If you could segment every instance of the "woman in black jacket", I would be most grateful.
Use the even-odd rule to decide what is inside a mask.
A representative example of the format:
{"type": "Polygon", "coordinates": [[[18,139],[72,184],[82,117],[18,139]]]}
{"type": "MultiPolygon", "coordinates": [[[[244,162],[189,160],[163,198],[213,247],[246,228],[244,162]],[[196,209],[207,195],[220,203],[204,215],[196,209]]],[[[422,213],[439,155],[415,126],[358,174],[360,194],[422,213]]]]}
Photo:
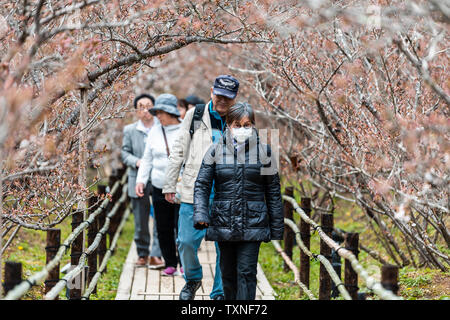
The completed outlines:
{"type": "Polygon", "coordinates": [[[280,186],[280,181],[276,164],[276,159],[272,156],[270,147],[260,142],[258,134],[255,128],[255,117],[251,106],[246,103],[238,103],[229,109],[226,119],[227,128],[221,141],[211,146],[205,155],[195,184],[194,195],[194,227],[198,229],[207,228],[206,240],[217,241],[220,249],[220,266],[222,274],[223,287],[226,300],[254,300],[256,291],[256,277],[259,248],[262,241],[281,240],[283,236],[284,223],[283,219],[280,186]],[[215,191],[211,209],[209,211],[209,197],[213,186],[215,191]]]}

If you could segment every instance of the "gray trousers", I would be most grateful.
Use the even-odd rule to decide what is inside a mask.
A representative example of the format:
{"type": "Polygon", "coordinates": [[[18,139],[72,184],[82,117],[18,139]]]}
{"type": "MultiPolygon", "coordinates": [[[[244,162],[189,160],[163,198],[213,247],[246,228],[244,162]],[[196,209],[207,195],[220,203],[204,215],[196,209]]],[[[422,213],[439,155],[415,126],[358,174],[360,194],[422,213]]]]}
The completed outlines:
{"type": "Polygon", "coordinates": [[[134,238],[135,244],[136,242],[137,253],[139,257],[146,256],[152,256],[161,257],[161,251],[159,245],[158,237],[156,227],[156,222],[153,223],[153,240],[151,250],[149,250],[150,247],[151,237],[149,229],[150,205],[150,193],[151,185],[152,184],[148,183],[144,191],[144,196],[141,198],[131,198],[132,208],[134,216],[134,221],[135,227],[134,238]]]}

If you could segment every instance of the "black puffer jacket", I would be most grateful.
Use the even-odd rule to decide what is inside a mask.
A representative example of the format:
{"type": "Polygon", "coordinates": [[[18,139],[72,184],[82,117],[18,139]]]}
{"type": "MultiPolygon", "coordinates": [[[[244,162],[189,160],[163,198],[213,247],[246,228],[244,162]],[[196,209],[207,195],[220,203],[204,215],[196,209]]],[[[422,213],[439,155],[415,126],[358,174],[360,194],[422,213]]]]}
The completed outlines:
{"type": "Polygon", "coordinates": [[[236,151],[230,131],[226,130],[223,139],[209,148],[204,157],[194,188],[194,227],[198,229],[204,228],[198,222],[206,222],[209,226],[206,233],[206,240],[217,241],[259,241],[282,240],[284,227],[279,176],[275,160],[268,145],[260,143],[257,131],[253,130],[253,136],[245,142],[245,146],[236,151]],[[210,213],[209,210],[209,200],[214,179],[214,197],[210,213]]]}

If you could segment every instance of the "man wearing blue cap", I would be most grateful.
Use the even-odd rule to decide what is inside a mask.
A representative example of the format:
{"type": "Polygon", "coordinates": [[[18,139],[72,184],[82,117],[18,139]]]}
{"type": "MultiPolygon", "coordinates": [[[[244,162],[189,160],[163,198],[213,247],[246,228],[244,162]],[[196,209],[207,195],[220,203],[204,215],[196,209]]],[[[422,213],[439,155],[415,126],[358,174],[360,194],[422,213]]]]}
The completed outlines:
{"type": "MultiPolygon", "coordinates": [[[[196,292],[201,285],[201,281],[203,277],[202,268],[197,255],[198,250],[207,230],[198,230],[194,228],[193,218],[194,186],[204,155],[212,143],[218,142],[226,127],[225,117],[228,110],[234,103],[239,87],[239,81],[230,75],[221,75],[216,78],[211,91],[211,99],[206,105],[198,104],[187,112],[178,134],[177,138],[173,145],[166,173],[166,183],[163,189],[166,200],[173,203],[177,192],[177,180],[183,163],[184,168],[178,195],[181,202],[180,206],[177,243],[181,261],[184,269],[184,276],[186,283],[180,293],[180,300],[194,300],[196,292]]],[[[210,298],[216,300],[224,300],[220,268],[220,253],[216,242],[216,263],[214,283],[210,298]]],[[[211,192],[210,202],[215,195],[211,192]]]]}

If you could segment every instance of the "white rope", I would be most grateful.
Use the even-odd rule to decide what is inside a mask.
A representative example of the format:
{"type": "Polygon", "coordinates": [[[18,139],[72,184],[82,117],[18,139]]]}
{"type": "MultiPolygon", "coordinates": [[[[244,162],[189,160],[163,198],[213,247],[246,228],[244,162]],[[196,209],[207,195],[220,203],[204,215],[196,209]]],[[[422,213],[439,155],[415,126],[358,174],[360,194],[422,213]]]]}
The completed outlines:
{"type": "Polygon", "coordinates": [[[349,300],[353,300],[352,299],[348,292],[345,288],[340,278],[335,271],[328,259],[322,255],[315,255],[305,246],[300,237],[300,232],[296,224],[292,220],[285,218],[284,221],[295,233],[296,239],[298,244],[302,251],[306,254],[311,258],[316,258],[323,264],[337,288],[345,300],[349,300]]]}
{"type": "Polygon", "coordinates": [[[110,247],[104,257],[102,261],[98,271],[97,271],[89,284],[87,289],[82,297],[83,300],[89,299],[89,297],[95,288],[101,275],[105,269],[108,261],[117,244],[120,234],[131,212],[130,208],[127,208],[115,234],[110,247]]]}
{"type": "Polygon", "coordinates": [[[313,226],[320,236],[330,248],[334,249],[340,256],[350,261],[354,271],[363,278],[368,288],[378,295],[381,299],[386,300],[402,300],[402,298],[394,294],[393,292],[382,287],[382,285],[368,274],[368,273],[358,261],[354,254],[350,251],[344,248],[340,247],[340,245],[334,241],[322,230],[320,226],[307,216],[305,212],[300,208],[295,199],[289,196],[283,195],[282,198],[287,201],[291,203],[291,204],[304,221],[313,226]]]}
{"type": "Polygon", "coordinates": [[[124,184],[122,191],[122,195],[118,202],[114,206],[112,210],[107,214],[104,225],[101,229],[96,235],[95,241],[81,254],[78,265],[69,272],[59,281],[56,284],[44,297],[45,300],[52,300],[56,298],[60,291],[61,291],[65,288],[66,284],[70,281],[77,275],[81,272],[85,265],[86,257],[90,254],[97,248],[104,233],[108,230],[110,223],[111,218],[116,214],[118,210],[122,203],[126,200],[127,196],[127,184],[124,184]]]}
{"type": "Polygon", "coordinates": [[[276,250],[282,257],[294,273],[294,280],[303,290],[308,296],[311,300],[317,300],[317,299],[304,283],[300,281],[299,276],[299,272],[297,268],[292,261],[286,254],[281,247],[281,246],[277,240],[273,240],[271,241],[276,250]]]}
{"type": "MultiPolygon", "coordinates": [[[[105,198],[99,207],[89,216],[87,220],[81,223],[65,240],[58,250],[54,258],[38,272],[26,279],[9,291],[7,295],[1,300],[16,300],[21,298],[26,292],[30,290],[33,285],[41,284],[48,276],[50,271],[56,267],[60,262],[65,252],[82,231],[92,223],[95,217],[99,215],[106,207],[110,202],[109,198],[105,198]]],[[[116,182],[111,190],[110,194],[115,194],[122,183],[125,183],[128,174],[124,174],[121,181],[116,182]]]]}

